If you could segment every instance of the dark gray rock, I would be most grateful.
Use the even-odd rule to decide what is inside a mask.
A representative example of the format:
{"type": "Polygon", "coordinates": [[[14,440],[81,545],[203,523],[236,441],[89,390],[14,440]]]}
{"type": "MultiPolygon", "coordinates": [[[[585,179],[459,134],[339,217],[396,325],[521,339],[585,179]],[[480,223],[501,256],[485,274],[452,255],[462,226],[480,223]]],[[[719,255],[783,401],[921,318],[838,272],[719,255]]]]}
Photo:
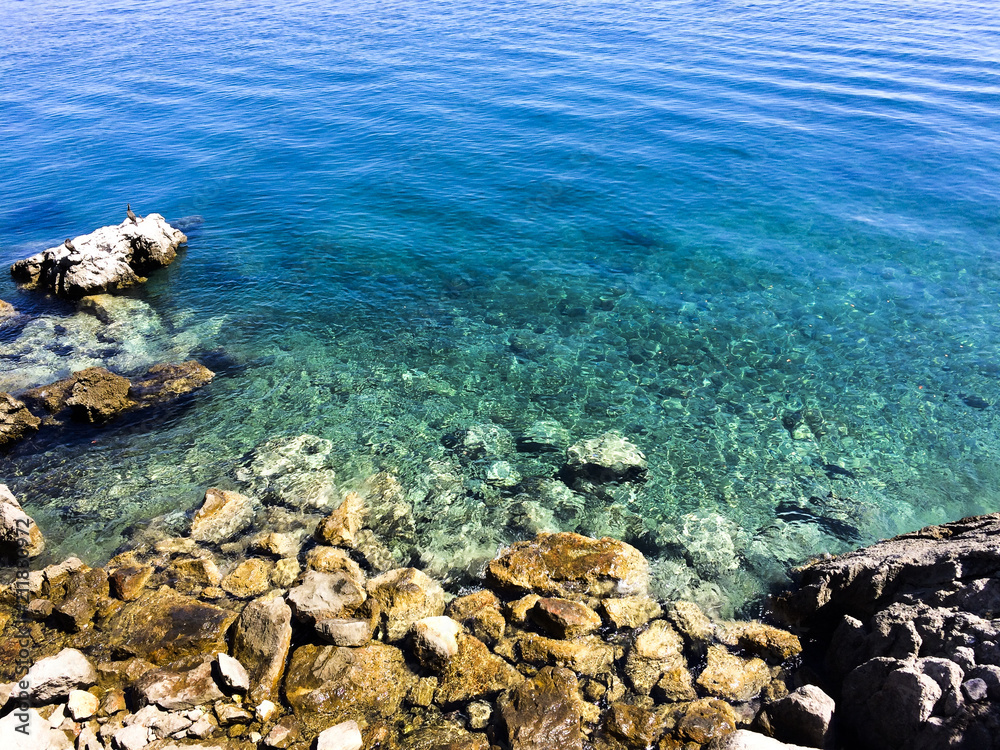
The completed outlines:
{"type": "Polygon", "coordinates": [[[807,685],[799,688],[783,698],[768,706],[766,710],[776,739],[786,742],[818,748],[826,748],[833,747],[833,735],[831,725],[835,709],[835,701],[816,685],[807,685]]]}

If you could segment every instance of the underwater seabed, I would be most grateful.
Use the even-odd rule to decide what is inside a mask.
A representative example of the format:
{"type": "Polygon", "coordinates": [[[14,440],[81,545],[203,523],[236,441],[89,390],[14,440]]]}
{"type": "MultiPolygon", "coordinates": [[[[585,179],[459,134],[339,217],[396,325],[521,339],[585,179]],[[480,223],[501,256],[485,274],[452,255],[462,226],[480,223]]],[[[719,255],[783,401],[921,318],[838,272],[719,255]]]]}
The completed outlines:
{"type": "MultiPolygon", "coordinates": [[[[956,316],[963,297],[990,281],[986,274],[897,266],[867,270],[879,282],[840,288],[800,275],[778,274],[759,264],[735,266],[709,253],[690,253],[664,270],[596,265],[570,276],[538,268],[459,274],[445,293],[385,309],[329,306],[306,326],[273,324],[265,334],[239,315],[207,318],[195,310],[143,308],[134,343],[117,346],[123,365],[184,351],[223,351],[228,367],[187,405],[154,418],[45,442],[39,437],[2,459],[0,470],[47,535],[51,560],[72,553],[99,564],[136,535],[167,534],[181,528],[209,485],[238,489],[266,503],[270,528],[306,529],[371,476],[384,471],[399,485],[389,499],[375,500],[370,522],[377,541],[396,564],[415,564],[461,588],[502,545],[547,529],[623,538],[653,558],[654,588],[662,598],[689,597],[723,616],[754,603],[793,566],[817,554],[835,553],[908,530],[997,508],[998,442],[996,364],[973,344],[992,319],[972,306],[956,316]],[[617,430],[647,454],[647,480],[572,490],[557,476],[570,443],[617,430]],[[912,289],[926,290],[916,311],[912,289]]],[[[64,320],[33,320],[6,347],[18,353],[2,378],[49,382],[77,360],[35,343],[33,329],[78,331],[64,320]]],[[[95,335],[88,320],[70,340],[95,335]]]]}

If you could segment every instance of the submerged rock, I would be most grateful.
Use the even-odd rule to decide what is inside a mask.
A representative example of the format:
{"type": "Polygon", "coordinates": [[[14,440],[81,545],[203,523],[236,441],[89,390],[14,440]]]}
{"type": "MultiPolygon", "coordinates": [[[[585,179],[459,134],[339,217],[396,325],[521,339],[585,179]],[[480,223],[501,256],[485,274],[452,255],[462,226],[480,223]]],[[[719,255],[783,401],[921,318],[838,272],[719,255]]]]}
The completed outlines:
{"type": "Polygon", "coordinates": [[[122,289],[145,281],[145,274],[170,264],[176,257],[177,248],[188,239],[184,234],[170,226],[161,215],[153,213],[135,222],[128,219],[119,225],[102,227],[92,233],[74,238],[71,243],[72,247],[62,244],[15,263],[11,267],[11,275],[17,282],[65,297],[74,298],[122,289]]]}
{"type": "Polygon", "coordinates": [[[21,440],[37,431],[41,423],[40,419],[32,414],[24,403],[6,393],[0,392],[0,450],[8,448],[21,440]]]}
{"type": "Polygon", "coordinates": [[[645,478],[648,465],[644,454],[633,444],[620,434],[615,432],[608,432],[597,438],[583,440],[567,448],[567,461],[562,472],[573,478],[580,478],[597,483],[632,481],[641,480],[645,478]]]}
{"type": "Polygon", "coordinates": [[[249,462],[236,470],[236,479],[247,484],[252,493],[268,502],[278,503],[293,508],[322,508],[328,506],[338,495],[335,482],[336,476],[331,455],[333,445],[330,440],[307,434],[290,438],[279,438],[268,441],[255,449],[249,462]]]}

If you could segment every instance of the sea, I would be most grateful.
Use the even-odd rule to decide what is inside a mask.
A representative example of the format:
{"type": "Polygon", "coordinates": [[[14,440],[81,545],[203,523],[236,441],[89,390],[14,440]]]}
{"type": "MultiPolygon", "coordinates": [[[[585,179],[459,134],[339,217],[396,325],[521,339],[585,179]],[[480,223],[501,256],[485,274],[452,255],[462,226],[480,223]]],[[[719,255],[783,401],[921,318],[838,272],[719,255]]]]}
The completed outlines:
{"type": "Polygon", "coordinates": [[[131,376],[158,362],[199,359],[218,374],[209,386],[169,407],[93,426],[48,427],[0,457],[0,477],[23,502],[48,539],[42,563],[72,554],[99,565],[122,547],[181,532],[209,486],[242,491],[270,509],[262,527],[304,530],[351,490],[393,485],[368,518],[374,542],[395,564],[421,566],[460,590],[499,548],[544,530],[623,538],[647,554],[659,596],[692,598],[719,613],[754,611],[795,565],[920,527],[1000,510],[1000,20],[996,3],[973,0],[651,0],[643,3],[588,0],[317,0],[313,2],[0,0],[0,265],[124,219],[127,202],[140,214],[160,213],[189,236],[177,260],[119,298],[120,316],[109,322],[2,277],[0,295],[20,313],[0,326],[0,389],[15,394],[93,365],[131,376]],[[564,469],[568,446],[604,436],[645,454],[646,475],[619,482],[572,482],[564,469]]]}

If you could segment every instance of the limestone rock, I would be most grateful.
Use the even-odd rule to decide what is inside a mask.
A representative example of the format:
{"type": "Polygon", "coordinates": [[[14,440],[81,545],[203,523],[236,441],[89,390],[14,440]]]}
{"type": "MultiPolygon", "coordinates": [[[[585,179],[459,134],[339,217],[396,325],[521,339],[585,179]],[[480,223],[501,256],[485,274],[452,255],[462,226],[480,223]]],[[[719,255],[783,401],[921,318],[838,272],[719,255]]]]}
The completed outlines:
{"type": "Polygon", "coordinates": [[[434,700],[439,705],[445,707],[475,699],[490,697],[522,681],[521,675],[502,658],[493,654],[481,641],[469,635],[458,635],[458,652],[443,663],[438,675],[439,683],[434,700]]]}
{"type": "Polygon", "coordinates": [[[312,624],[318,621],[343,617],[351,614],[364,603],[367,597],[364,589],[355,579],[344,573],[321,573],[314,570],[307,570],[300,585],[293,588],[288,592],[287,599],[299,621],[312,624]]]}
{"type": "Polygon", "coordinates": [[[577,534],[564,532],[539,534],[534,540],[515,543],[487,565],[486,580],[491,587],[503,592],[517,595],[530,593],[573,599],[647,594],[649,572],[648,563],[639,551],[627,544],[610,538],[592,539],[577,534]]]}
{"type": "Polygon", "coordinates": [[[524,682],[498,699],[497,707],[500,720],[498,730],[503,739],[512,750],[549,750],[556,748],[567,750],[583,750],[583,734],[581,728],[581,703],[576,676],[567,669],[546,667],[532,679],[524,682]]]}
{"type": "Polygon", "coordinates": [[[244,694],[250,690],[250,678],[242,664],[236,659],[223,652],[218,652],[215,659],[215,668],[218,674],[218,681],[221,686],[233,692],[244,694]]]}
{"type": "Polygon", "coordinates": [[[557,638],[570,639],[589,634],[600,627],[602,623],[600,616],[590,608],[583,604],[562,598],[540,598],[531,611],[532,620],[540,627],[551,635],[557,638]]]}
{"type": "Polygon", "coordinates": [[[324,730],[317,736],[315,750],[361,750],[364,743],[357,721],[349,720],[324,730]]]}
{"type": "Polygon", "coordinates": [[[365,645],[372,639],[374,624],[371,620],[350,618],[331,618],[317,621],[314,626],[318,635],[324,640],[336,646],[356,647],[365,645]]]}
{"type": "Polygon", "coordinates": [[[357,493],[351,492],[346,495],[340,506],[320,522],[315,531],[316,538],[323,543],[333,546],[354,547],[356,543],[356,536],[362,527],[368,511],[364,501],[357,493]]]}
{"type": "Polygon", "coordinates": [[[456,598],[449,603],[446,610],[447,614],[465,627],[470,634],[478,638],[488,645],[493,645],[503,637],[506,629],[506,622],[500,608],[500,603],[494,592],[487,590],[484,590],[456,598]]]}
{"type": "Polygon", "coordinates": [[[737,702],[747,701],[757,696],[770,681],[770,671],[765,663],[759,658],[745,659],[730,653],[723,646],[713,645],[707,649],[707,664],[696,683],[711,695],[737,702]]]}
{"type": "Polygon", "coordinates": [[[242,562],[221,581],[221,588],[234,597],[246,599],[261,595],[269,589],[273,564],[260,558],[250,558],[242,562]]]}
{"type": "Polygon", "coordinates": [[[169,225],[161,215],[152,213],[135,223],[127,219],[120,225],[102,227],[91,233],[73,238],[73,251],[62,244],[15,263],[11,267],[11,274],[15,281],[62,296],[75,299],[87,295],[113,291],[131,286],[144,281],[143,276],[153,270],[167,265],[175,259],[177,248],[186,241],[186,236],[169,225]]]}
{"type": "Polygon", "coordinates": [[[16,560],[20,554],[29,558],[36,557],[44,550],[44,539],[33,519],[25,513],[6,485],[0,484],[0,559],[16,560]]]}
{"type": "Polygon", "coordinates": [[[698,605],[692,602],[680,600],[672,603],[667,609],[667,617],[684,637],[691,646],[700,651],[713,640],[715,628],[711,621],[704,613],[698,605]]]}
{"type": "Polygon", "coordinates": [[[38,705],[66,698],[73,690],[94,685],[97,681],[97,672],[84,654],[74,648],[65,648],[55,655],[41,659],[31,666],[25,678],[31,686],[31,696],[33,704],[38,705]]]}
{"type": "Polygon", "coordinates": [[[250,680],[249,698],[254,703],[259,703],[275,695],[283,672],[292,637],[291,610],[282,598],[265,596],[249,603],[240,614],[235,626],[232,641],[232,656],[248,668],[250,680]]]}
{"type": "Polygon", "coordinates": [[[733,646],[775,663],[780,663],[800,653],[802,648],[798,637],[786,631],[755,621],[749,622],[732,622],[720,623],[716,631],[717,639],[727,645],[733,646]]]}
{"type": "Polygon", "coordinates": [[[299,551],[300,541],[297,535],[289,533],[271,532],[257,535],[251,542],[250,546],[252,550],[279,558],[295,557],[299,551]]]}
{"type": "Polygon", "coordinates": [[[413,650],[418,659],[425,667],[432,668],[441,666],[459,653],[458,637],[462,630],[461,625],[450,617],[444,616],[436,616],[419,620],[411,626],[410,634],[413,650]]]}
{"type": "Polygon", "coordinates": [[[617,703],[610,706],[605,719],[606,728],[613,735],[625,742],[628,747],[643,748],[651,747],[663,733],[665,728],[665,723],[663,715],[647,708],[621,703],[617,703]]]}
{"type": "Polygon", "coordinates": [[[0,450],[8,448],[21,440],[37,431],[42,421],[30,412],[24,403],[6,393],[0,392],[0,450]]]}
{"type": "Polygon", "coordinates": [[[832,747],[831,724],[835,708],[834,700],[815,685],[804,685],[783,698],[767,706],[766,711],[776,738],[784,742],[793,743],[818,748],[832,747]]]}
{"type": "Polygon", "coordinates": [[[581,477],[597,483],[631,481],[644,479],[647,471],[647,462],[644,454],[633,444],[617,432],[608,432],[597,438],[583,440],[567,448],[567,461],[563,472],[575,477],[581,477]]]}
{"type": "Polygon", "coordinates": [[[198,541],[218,544],[232,537],[252,524],[254,513],[253,503],[250,498],[235,492],[211,488],[206,493],[204,502],[195,513],[191,527],[191,538],[198,541]]]}
{"type": "Polygon", "coordinates": [[[354,561],[346,551],[341,549],[323,546],[319,546],[309,550],[306,556],[306,564],[307,568],[326,573],[332,573],[343,572],[363,587],[365,584],[365,576],[358,563],[354,561]]]}
{"type": "Polygon", "coordinates": [[[637,628],[658,617],[662,614],[662,609],[659,603],[647,596],[628,596],[630,597],[613,598],[602,600],[601,607],[606,617],[616,628],[637,628]]]}
{"type": "Polygon", "coordinates": [[[675,732],[681,739],[703,745],[726,737],[735,731],[738,720],[738,716],[730,705],[724,701],[713,698],[703,698],[688,704],[678,722],[675,732]]]}
{"type": "Polygon", "coordinates": [[[412,624],[420,619],[442,615],[444,611],[444,591],[438,583],[419,570],[412,568],[402,568],[389,571],[369,580],[367,586],[368,595],[381,606],[381,625],[389,641],[395,641],[404,637],[412,624]]]}
{"type": "Polygon", "coordinates": [[[96,714],[100,705],[99,699],[91,693],[81,690],[73,690],[69,693],[67,705],[67,711],[74,721],[79,722],[87,720],[96,714]]]}
{"type": "Polygon", "coordinates": [[[653,687],[652,695],[659,700],[669,702],[686,701],[693,700],[696,695],[692,674],[686,666],[678,663],[667,667],[663,672],[660,678],[653,687]]]}
{"type": "Polygon", "coordinates": [[[148,672],[138,679],[134,686],[135,693],[142,704],[151,703],[167,710],[186,709],[210,703],[225,697],[214,680],[212,665],[213,660],[210,655],[206,655],[192,660],[193,665],[189,668],[159,669],[148,672]]]}
{"type": "Polygon", "coordinates": [[[667,670],[676,667],[685,665],[683,654],[683,641],[677,632],[665,620],[654,620],[648,628],[637,636],[627,655],[624,673],[638,694],[648,695],[667,670]]]}

